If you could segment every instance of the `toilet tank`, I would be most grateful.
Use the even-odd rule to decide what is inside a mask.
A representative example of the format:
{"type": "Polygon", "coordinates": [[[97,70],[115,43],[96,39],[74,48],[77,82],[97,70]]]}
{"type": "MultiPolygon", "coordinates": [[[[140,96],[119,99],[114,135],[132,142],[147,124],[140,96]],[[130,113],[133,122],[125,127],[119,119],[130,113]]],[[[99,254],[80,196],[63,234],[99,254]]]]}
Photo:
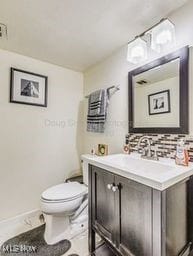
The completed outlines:
{"type": "Polygon", "coordinates": [[[81,163],[82,162],[83,179],[83,183],[88,186],[88,162],[86,160],[82,159],[81,163]]]}

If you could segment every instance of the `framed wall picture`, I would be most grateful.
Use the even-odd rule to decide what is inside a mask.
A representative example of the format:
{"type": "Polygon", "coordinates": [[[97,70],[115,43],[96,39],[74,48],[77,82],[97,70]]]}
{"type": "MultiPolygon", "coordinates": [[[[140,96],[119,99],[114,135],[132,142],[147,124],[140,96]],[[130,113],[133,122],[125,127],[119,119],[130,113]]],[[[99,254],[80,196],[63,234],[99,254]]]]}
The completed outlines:
{"type": "Polygon", "coordinates": [[[10,102],[15,103],[32,105],[36,106],[47,107],[47,80],[48,80],[47,76],[45,76],[38,74],[33,73],[26,71],[13,68],[11,68],[11,72],[10,91],[10,102]]]}
{"type": "Polygon", "coordinates": [[[170,105],[170,92],[169,90],[165,90],[152,94],[148,95],[149,115],[151,115],[162,114],[171,112],[170,105]]]}

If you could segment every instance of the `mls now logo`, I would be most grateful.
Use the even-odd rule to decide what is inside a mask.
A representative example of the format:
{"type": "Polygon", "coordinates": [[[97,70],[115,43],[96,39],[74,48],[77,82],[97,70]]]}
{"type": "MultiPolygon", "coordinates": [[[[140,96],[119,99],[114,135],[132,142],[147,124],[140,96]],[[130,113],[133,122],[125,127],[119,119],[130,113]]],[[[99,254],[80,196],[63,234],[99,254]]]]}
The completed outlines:
{"type": "Polygon", "coordinates": [[[4,253],[37,253],[37,248],[36,246],[22,245],[3,245],[1,249],[4,253]]]}

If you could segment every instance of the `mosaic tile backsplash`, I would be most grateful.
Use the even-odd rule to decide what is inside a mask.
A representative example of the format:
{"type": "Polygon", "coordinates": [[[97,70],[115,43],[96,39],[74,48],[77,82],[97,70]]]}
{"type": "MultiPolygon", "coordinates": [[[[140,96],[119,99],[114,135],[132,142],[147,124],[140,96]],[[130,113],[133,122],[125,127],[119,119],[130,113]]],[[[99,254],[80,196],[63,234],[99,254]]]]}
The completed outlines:
{"type": "MultiPolygon", "coordinates": [[[[156,149],[159,157],[166,157],[174,159],[175,157],[176,151],[176,147],[179,140],[180,139],[184,139],[186,145],[189,153],[191,163],[192,161],[193,163],[193,136],[188,135],[172,134],[135,134],[129,133],[131,134],[126,135],[126,141],[129,141],[130,147],[130,148],[132,152],[137,151],[137,146],[139,139],[140,138],[145,135],[151,138],[152,140],[152,150],[156,149]]],[[[142,143],[141,146],[146,146],[145,143],[142,143]]]]}

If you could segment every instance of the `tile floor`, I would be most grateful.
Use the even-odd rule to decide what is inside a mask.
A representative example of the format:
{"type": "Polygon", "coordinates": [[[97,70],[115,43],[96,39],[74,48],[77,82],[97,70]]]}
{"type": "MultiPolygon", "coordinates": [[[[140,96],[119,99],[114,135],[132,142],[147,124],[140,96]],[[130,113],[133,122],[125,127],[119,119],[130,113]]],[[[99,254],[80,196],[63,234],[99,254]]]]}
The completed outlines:
{"type": "Polygon", "coordinates": [[[71,254],[78,254],[80,256],[87,256],[89,255],[88,250],[88,232],[85,232],[84,234],[77,236],[70,240],[72,244],[72,246],[70,250],[62,256],[67,256],[71,254]]]}

